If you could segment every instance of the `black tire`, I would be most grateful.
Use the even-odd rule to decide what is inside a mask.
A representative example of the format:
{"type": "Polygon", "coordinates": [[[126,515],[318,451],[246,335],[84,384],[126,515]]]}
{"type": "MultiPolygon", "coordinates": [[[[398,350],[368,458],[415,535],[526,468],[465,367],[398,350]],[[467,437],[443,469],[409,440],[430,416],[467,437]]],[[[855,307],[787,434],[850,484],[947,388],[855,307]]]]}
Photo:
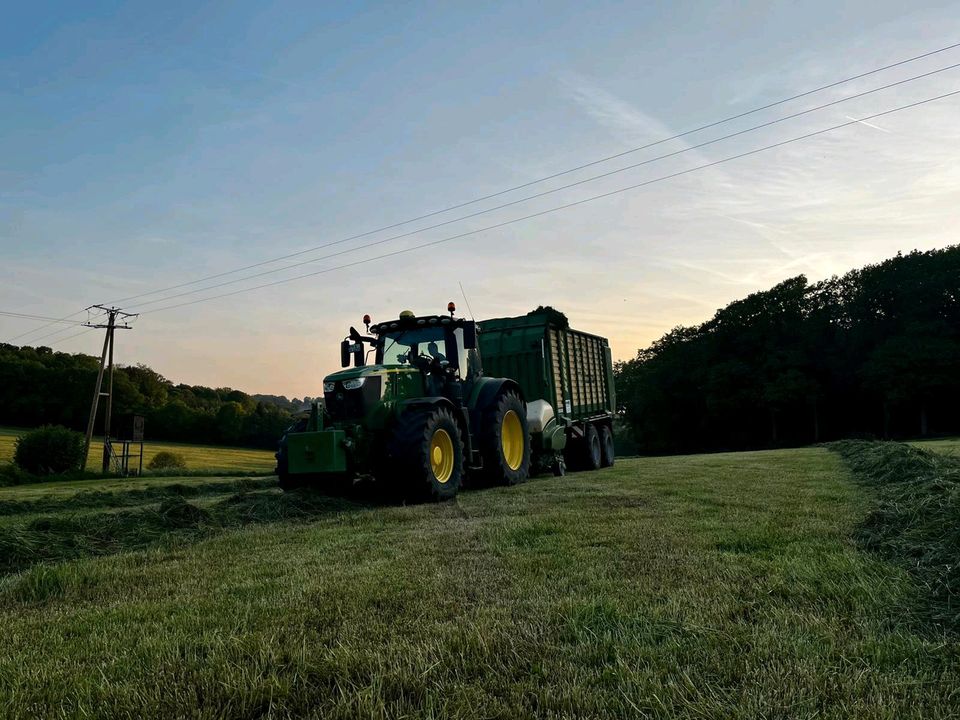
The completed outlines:
{"type": "Polygon", "coordinates": [[[409,410],[398,418],[389,443],[388,454],[393,464],[390,470],[396,488],[401,489],[405,498],[414,501],[438,501],[454,498],[461,487],[464,471],[464,455],[462,438],[459,427],[451,413],[444,407],[409,410]]]}
{"type": "Polygon", "coordinates": [[[278,474],[278,486],[282,491],[287,492],[294,490],[300,487],[300,483],[287,473],[278,474]]]}
{"type": "Polygon", "coordinates": [[[595,426],[591,424],[586,426],[584,440],[582,448],[582,461],[585,470],[598,470],[601,466],[601,445],[599,435],[595,426]]]}
{"type": "Polygon", "coordinates": [[[281,490],[286,491],[293,490],[298,486],[295,480],[290,477],[288,470],[288,463],[285,448],[276,454],[277,460],[277,466],[275,471],[278,478],[278,484],[281,490]]]}
{"type": "Polygon", "coordinates": [[[601,427],[600,434],[601,456],[601,467],[610,467],[614,465],[615,459],[615,445],[612,431],[609,426],[605,425],[601,427]]]}
{"type": "Polygon", "coordinates": [[[531,460],[531,443],[527,426],[525,405],[516,392],[508,391],[497,397],[494,404],[482,414],[480,432],[480,443],[483,466],[482,477],[484,484],[493,485],[515,485],[526,481],[529,477],[531,460]],[[517,445],[521,440],[522,446],[517,445]]]}

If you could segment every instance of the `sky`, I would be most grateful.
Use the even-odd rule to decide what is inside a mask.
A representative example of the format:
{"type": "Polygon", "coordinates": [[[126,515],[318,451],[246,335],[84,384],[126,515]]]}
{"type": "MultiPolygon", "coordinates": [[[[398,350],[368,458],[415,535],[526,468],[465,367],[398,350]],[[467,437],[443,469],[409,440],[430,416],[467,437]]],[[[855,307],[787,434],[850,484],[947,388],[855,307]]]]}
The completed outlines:
{"type": "MultiPolygon", "coordinates": [[[[657,141],[866,71],[960,42],[957,2],[513,2],[509,3],[89,2],[11,4],[0,27],[0,311],[84,320],[87,305],[106,302],[140,314],[131,330],[117,335],[117,362],[147,364],[173,381],[296,397],[320,395],[323,376],[339,368],[339,341],[366,312],[379,321],[406,311],[441,314],[451,299],[478,319],[524,313],[544,303],[565,311],[575,328],[609,337],[615,358],[626,359],[673,327],[701,323],[725,304],[800,273],[815,281],[898,253],[960,243],[960,95],[861,122],[862,118],[960,89],[959,67],[700,147],[702,143],[848,96],[960,63],[960,47],[557,178],[408,224],[400,223],[657,141]],[[694,168],[844,123],[846,127],[702,169],[694,168]],[[295,253],[296,257],[160,293],[156,291],[295,253]],[[636,184],[640,187],[517,222],[503,223],[636,184]],[[313,276],[203,302],[181,304],[307,273],[313,276]],[[524,198],[638,163],[643,165],[531,199],[524,198]],[[269,271],[266,275],[200,292],[195,290],[269,271]]],[[[0,316],[0,342],[48,345],[59,351],[99,354],[101,332],[0,316]]]]}

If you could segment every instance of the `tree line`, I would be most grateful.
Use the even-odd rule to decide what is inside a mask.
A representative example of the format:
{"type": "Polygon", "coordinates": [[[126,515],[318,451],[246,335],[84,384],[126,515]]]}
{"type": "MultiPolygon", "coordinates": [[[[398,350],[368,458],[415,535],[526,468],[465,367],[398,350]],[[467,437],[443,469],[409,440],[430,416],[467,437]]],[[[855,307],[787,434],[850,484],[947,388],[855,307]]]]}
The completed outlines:
{"type": "Polygon", "coordinates": [[[676,328],[615,368],[620,409],[642,453],[664,453],[795,445],[846,437],[908,437],[960,433],[960,245],[946,249],[902,255],[813,284],[801,275],[732,303],[698,326],[676,328]]]}
{"type": "MultiPolygon", "coordinates": [[[[288,400],[285,396],[249,395],[239,390],[175,384],[145,365],[120,366],[115,369],[113,414],[117,421],[125,414],[139,414],[145,417],[146,439],[273,448],[295,414],[309,404],[310,398],[288,400]]],[[[45,424],[57,424],[78,430],[86,429],[91,399],[100,359],[87,355],[56,352],[48,347],[21,347],[0,343],[0,424],[29,427],[45,424]]],[[[96,429],[102,429],[102,410],[96,429]]]]}

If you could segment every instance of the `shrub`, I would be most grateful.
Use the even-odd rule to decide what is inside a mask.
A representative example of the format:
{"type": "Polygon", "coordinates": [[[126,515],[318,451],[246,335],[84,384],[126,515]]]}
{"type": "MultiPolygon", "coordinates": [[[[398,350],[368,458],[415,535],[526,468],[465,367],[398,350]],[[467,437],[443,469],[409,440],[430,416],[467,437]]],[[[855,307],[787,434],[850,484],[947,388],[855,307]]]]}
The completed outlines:
{"type": "Polygon", "coordinates": [[[4,487],[25,484],[35,482],[39,480],[36,476],[26,472],[11,462],[0,464],[0,487],[4,487]]]}
{"type": "Polygon", "coordinates": [[[83,466],[85,443],[85,438],[83,434],[61,426],[44,426],[17,438],[15,445],[14,461],[22,470],[38,475],[58,474],[78,470],[83,466]]]}
{"type": "Polygon", "coordinates": [[[169,470],[173,469],[180,470],[185,470],[187,466],[182,455],[168,451],[162,451],[155,454],[147,466],[151,470],[169,470]]]}

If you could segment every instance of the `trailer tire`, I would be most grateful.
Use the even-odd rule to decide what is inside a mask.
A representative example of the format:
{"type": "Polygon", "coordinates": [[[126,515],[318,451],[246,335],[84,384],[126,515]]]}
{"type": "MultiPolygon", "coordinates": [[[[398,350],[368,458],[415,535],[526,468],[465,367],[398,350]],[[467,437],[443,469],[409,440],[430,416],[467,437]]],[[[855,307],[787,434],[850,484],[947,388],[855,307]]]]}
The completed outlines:
{"type": "Polygon", "coordinates": [[[397,420],[389,443],[388,456],[396,463],[390,470],[396,481],[396,488],[404,488],[406,498],[413,501],[439,501],[453,498],[460,489],[464,472],[464,454],[462,438],[458,424],[451,413],[442,407],[409,410],[397,420]]]}
{"type": "Polygon", "coordinates": [[[613,435],[611,428],[607,425],[602,425],[600,431],[601,459],[601,467],[610,467],[614,465],[615,459],[615,447],[613,435]]]}
{"type": "Polygon", "coordinates": [[[595,425],[589,423],[585,429],[584,440],[582,448],[584,469],[589,470],[596,470],[601,467],[602,457],[602,452],[600,438],[595,425]]]}
{"type": "Polygon", "coordinates": [[[481,435],[480,442],[483,465],[482,476],[485,484],[496,485],[515,485],[526,481],[530,473],[531,455],[531,443],[527,426],[525,404],[516,392],[507,391],[498,396],[493,405],[483,413],[480,428],[481,435]]]}

